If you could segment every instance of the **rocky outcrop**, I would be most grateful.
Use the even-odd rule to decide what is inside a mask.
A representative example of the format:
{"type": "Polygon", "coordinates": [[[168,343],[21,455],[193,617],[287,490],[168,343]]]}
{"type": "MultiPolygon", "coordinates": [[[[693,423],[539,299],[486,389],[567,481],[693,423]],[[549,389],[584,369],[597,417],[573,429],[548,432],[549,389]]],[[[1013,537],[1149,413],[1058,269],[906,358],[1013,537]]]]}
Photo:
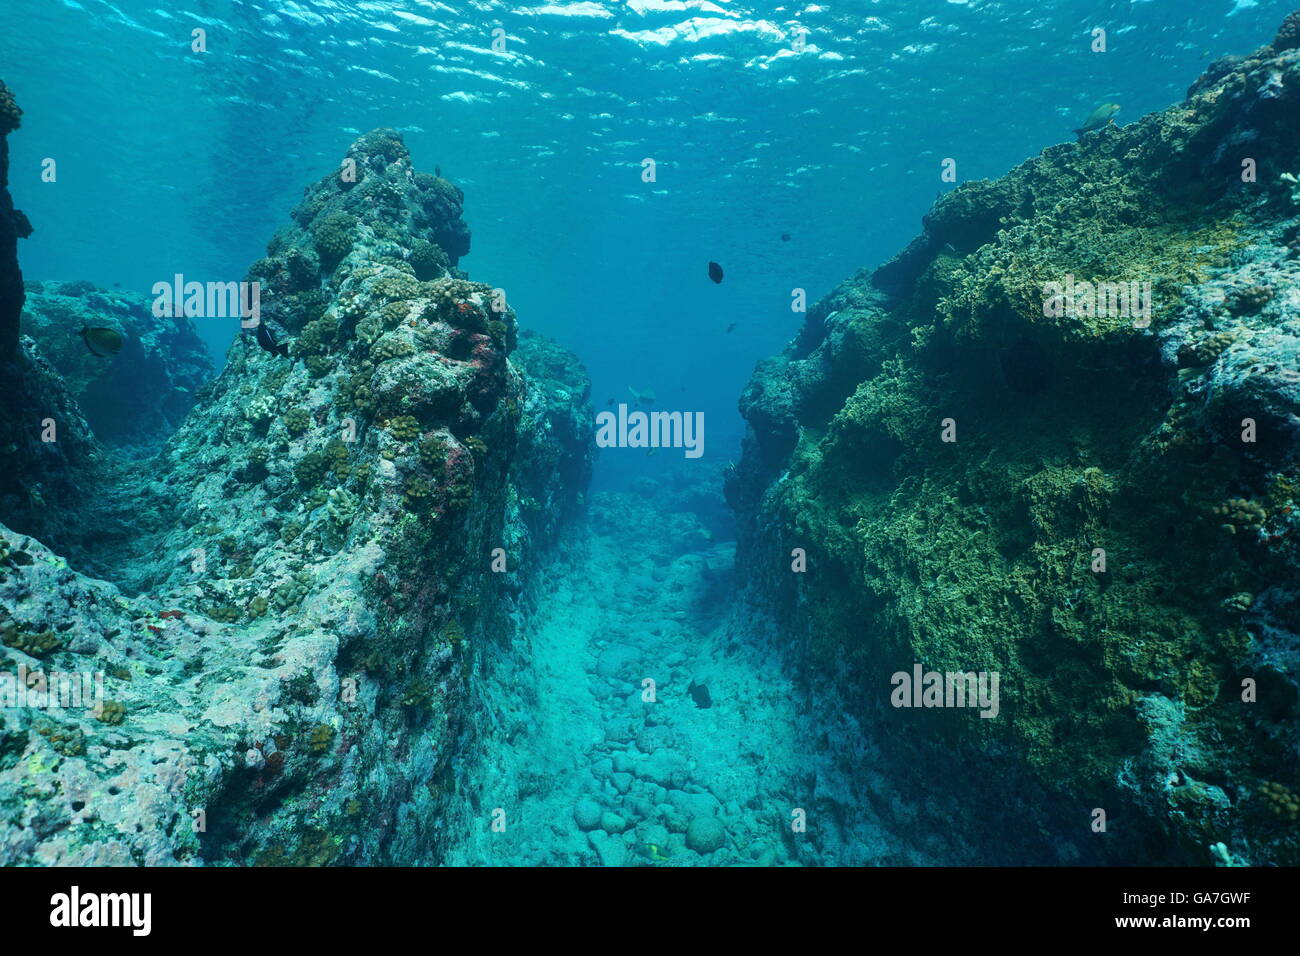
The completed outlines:
{"type": "Polygon", "coordinates": [[[154,316],[150,299],[132,294],[101,289],[87,282],[27,282],[22,329],[35,340],[76,399],[98,441],[137,458],[158,451],[193,406],[197,392],[213,375],[212,363],[190,320],[183,316],[154,316]],[[122,336],[122,350],[114,356],[96,355],[81,336],[84,328],[108,328],[122,336]]]}
{"type": "Polygon", "coordinates": [[[520,558],[553,539],[554,528],[530,515],[529,501],[559,512],[577,507],[590,462],[586,379],[572,358],[540,340],[516,350],[516,316],[487,286],[469,281],[452,264],[469,246],[457,188],[414,170],[399,133],[381,128],[352,145],[340,170],[314,184],[247,278],[260,284],[262,330],[245,330],[228,351],[227,364],[156,459],[117,467],[84,493],[95,520],[79,522],[73,565],[32,538],[5,531],[0,602],[7,670],[103,674],[104,698],[99,709],[5,709],[0,747],[0,859],[7,863],[288,864],[436,863],[451,766],[484,648],[510,640],[514,609],[528,580],[520,558]]]}
{"type": "Polygon", "coordinates": [[[54,545],[73,547],[87,529],[77,526],[94,502],[87,500],[87,492],[96,485],[107,461],[75,397],[31,337],[22,336],[17,353],[0,374],[0,454],[5,464],[0,470],[0,510],[4,523],[20,533],[35,535],[54,545]]]}
{"type": "Polygon", "coordinates": [[[512,359],[524,374],[529,385],[521,410],[530,427],[522,429],[513,473],[516,494],[511,503],[518,513],[512,526],[528,533],[529,540],[520,547],[521,558],[531,547],[548,548],[554,544],[562,525],[580,509],[591,477],[594,449],[590,403],[590,379],[576,356],[544,337],[524,330],[512,359]]]}
{"type": "Polygon", "coordinates": [[[738,567],[747,600],[771,616],[813,699],[849,714],[894,762],[893,780],[935,811],[899,825],[954,830],[987,862],[1300,863],[1299,801],[1300,497],[1300,217],[1294,173],[1300,150],[1300,49],[1283,44],[1213,64],[1182,103],[1124,128],[1107,127],[1046,151],[994,182],[966,183],[934,205],[916,242],[880,269],[855,275],[818,304],[785,354],[760,364],[741,401],[751,432],[727,492],[742,525],[738,567]],[[918,665],[936,671],[1000,673],[999,716],[982,720],[975,710],[892,707],[893,675],[918,665]],[[1047,283],[1151,282],[1152,318],[1120,309],[1117,295],[1093,309],[1081,285],[1071,308],[1047,283]],[[995,783],[977,806],[962,779],[995,783]],[[794,548],[806,551],[807,571],[792,570],[794,548]]]}
{"type": "Polygon", "coordinates": [[[8,135],[20,127],[22,112],[9,88],[0,80],[0,362],[10,362],[18,351],[19,319],[23,304],[23,288],[17,253],[17,240],[29,236],[33,229],[25,215],[15,208],[8,186],[9,161],[8,150],[8,135]]]}
{"type": "Polygon", "coordinates": [[[31,225],[21,211],[16,210],[8,189],[8,134],[19,128],[21,113],[10,90],[0,81],[0,461],[0,513],[11,527],[23,533],[44,535],[49,540],[65,540],[63,532],[75,523],[71,512],[85,502],[85,488],[103,458],[75,397],[41,354],[34,340],[19,334],[25,291],[17,256],[17,240],[31,234],[31,225]]]}

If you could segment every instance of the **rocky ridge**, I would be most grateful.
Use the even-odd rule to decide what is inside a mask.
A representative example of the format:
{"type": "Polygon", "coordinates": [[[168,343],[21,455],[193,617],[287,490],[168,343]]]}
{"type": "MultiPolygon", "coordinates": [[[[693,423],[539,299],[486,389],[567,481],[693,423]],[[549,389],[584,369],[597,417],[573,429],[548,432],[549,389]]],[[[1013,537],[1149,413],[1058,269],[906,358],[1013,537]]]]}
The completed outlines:
{"type": "MultiPolygon", "coordinates": [[[[103,674],[104,700],[98,709],[5,709],[0,738],[0,859],[9,864],[403,864],[436,862],[446,840],[441,812],[454,783],[448,774],[485,646],[511,639],[514,609],[529,584],[527,557],[552,542],[559,519],[579,506],[591,456],[586,376],[575,360],[541,338],[518,338],[515,316],[490,287],[469,281],[455,264],[470,245],[458,189],[444,179],[415,171],[399,133],[381,128],[351,146],[340,169],[314,184],[247,278],[261,284],[261,317],[276,347],[247,330],[231,345],[225,366],[156,458],[88,471],[77,500],[42,525],[6,507],[0,551],[4,670],[103,674]],[[57,554],[33,534],[59,528],[57,554]]],[[[61,378],[48,368],[25,376],[35,404],[52,409],[66,435],[83,436],[92,458],[107,459],[61,378]]]]}
{"type": "Polygon", "coordinates": [[[1124,127],[1109,126],[1047,150],[997,180],[965,183],[935,203],[914,243],[880,269],[859,272],[818,303],[785,353],[760,363],[740,402],[750,426],[743,459],[727,483],[741,526],[738,565],[744,600],[768,618],[813,699],[833,701],[894,759],[894,780],[935,807],[934,817],[900,822],[916,829],[952,827],[988,862],[1298,863],[1300,532],[1300,198],[1293,175],[1300,164],[1300,57],[1292,15],[1272,46],[1213,63],[1180,104],[1124,127]],[[954,709],[903,709],[890,706],[891,677],[918,664],[937,671],[1000,672],[1002,707],[998,720],[954,709]],[[1155,309],[1150,321],[1115,309],[1045,308],[1046,283],[1150,281],[1155,309]],[[967,778],[1002,781],[978,806],[957,783],[967,778]],[[794,548],[807,552],[807,573],[791,572],[794,548]],[[1094,829],[1097,809],[1107,812],[1105,832],[1094,829]]]}

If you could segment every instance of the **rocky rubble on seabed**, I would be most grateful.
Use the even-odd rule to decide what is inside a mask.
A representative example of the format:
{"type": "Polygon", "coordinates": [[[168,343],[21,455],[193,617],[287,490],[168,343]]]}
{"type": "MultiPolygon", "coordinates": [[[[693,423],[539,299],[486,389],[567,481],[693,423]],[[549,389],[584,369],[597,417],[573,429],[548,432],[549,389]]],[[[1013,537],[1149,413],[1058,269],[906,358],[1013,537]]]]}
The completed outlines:
{"type": "Polygon", "coordinates": [[[443,851],[449,758],[461,733],[480,646],[507,639],[535,557],[553,542],[561,517],[579,509],[591,457],[587,379],[576,360],[540,337],[518,337],[513,311],[493,308],[492,288],[469,280],[455,265],[470,247],[458,189],[447,180],[414,170],[400,134],[379,128],[348,149],[356,181],[332,172],[313,185],[247,277],[261,284],[261,317],[277,348],[265,349],[251,331],[236,338],[220,376],[199,391],[196,405],[156,458],[76,471],[106,457],[69,389],[28,338],[11,370],[29,408],[48,410],[63,426],[52,452],[15,429],[16,474],[43,476],[48,507],[28,509],[13,482],[0,527],[0,672],[102,674],[101,707],[0,709],[0,861],[11,864],[404,864],[436,861],[443,851]],[[96,567],[97,578],[34,535],[47,528],[96,567]],[[496,548],[508,570],[489,571],[496,548]]]}
{"type": "Polygon", "coordinates": [[[476,746],[459,748],[454,771],[463,791],[451,805],[451,819],[465,837],[452,849],[447,862],[469,865],[735,866],[840,865],[911,865],[975,861],[941,831],[900,839],[876,808],[898,805],[890,781],[872,771],[873,754],[860,747],[852,778],[832,759],[822,759],[821,738],[842,732],[841,721],[816,721],[769,645],[756,639],[749,622],[729,613],[734,540],[709,530],[710,514],[693,511],[688,502],[709,500],[718,480],[674,485],[671,478],[638,480],[632,491],[593,494],[585,521],[571,524],[543,570],[550,584],[536,592],[526,633],[511,645],[495,647],[496,661],[478,692],[476,746]],[[507,826],[496,833],[481,823],[483,807],[501,807],[507,826]],[[835,807],[851,793],[866,797],[850,819],[835,807]]]}

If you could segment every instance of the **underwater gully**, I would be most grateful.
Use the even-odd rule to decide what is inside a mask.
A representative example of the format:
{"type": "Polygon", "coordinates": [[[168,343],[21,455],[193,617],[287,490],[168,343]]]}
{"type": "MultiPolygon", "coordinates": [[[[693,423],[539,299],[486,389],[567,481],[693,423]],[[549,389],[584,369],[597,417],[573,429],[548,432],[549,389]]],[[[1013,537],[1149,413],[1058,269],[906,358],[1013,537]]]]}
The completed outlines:
{"type": "Polygon", "coordinates": [[[616,412],[602,411],[596,415],[595,445],[600,448],[682,448],[687,459],[700,458],[704,452],[704,412],[689,413],[633,410],[630,414],[626,403],[619,403],[616,412]]]}
{"type": "MultiPolygon", "coordinates": [[[[959,180],[930,205],[912,239],[792,312],[779,273],[772,312],[798,323],[720,400],[688,386],[728,381],[728,353],[755,318],[725,295],[770,281],[781,260],[743,257],[752,218],[678,277],[673,240],[646,244],[639,273],[704,300],[697,329],[641,313],[644,289],[611,295],[610,262],[550,253],[577,232],[614,251],[631,245],[581,220],[589,154],[564,141],[511,184],[454,172],[414,108],[361,126],[330,119],[328,157],[294,145],[299,123],[338,104],[280,89],[260,113],[284,116],[286,144],[255,157],[259,174],[299,197],[276,209],[235,276],[200,272],[242,221],[199,223],[205,241],[127,288],[55,272],[45,221],[113,219],[108,205],[81,209],[84,169],[61,159],[58,183],[39,179],[62,104],[0,60],[0,864],[13,867],[788,866],[1292,867],[1300,863],[1300,67],[1300,11],[1273,20],[1258,46],[1204,59],[1184,97],[1121,125],[1106,102],[1078,130],[990,178],[959,180]],[[501,188],[517,205],[575,193],[534,248],[514,261],[499,250],[517,237],[501,188]],[[568,325],[545,326],[531,287],[551,282],[568,325]],[[476,263],[523,262],[521,277],[467,269],[473,220],[476,263]],[[666,341],[683,382],[648,358],[666,341]],[[581,294],[552,273],[570,258],[581,294]],[[731,462],[725,416],[739,407],[731,462]]],[[[693,3],[571,9],[564,19],[618,39],[629,17],[737,21],[739,8],[693,3]]],[[[267,30],[296,31],[303,8],[344,21],[342,7],[259,3],[267,30]]],[[[663,157],[627,205],[641,209],[686,174],[663,157]]],[[[521,80],[443,99],[435,107],[469,110],[517,95],[521,80]]],[[[501,28],[501,70],[527,68],[543,39],[514,48],[510,23],[501,28]]],[[[63,914],[102,907],[98,884],[67,879],[63,914]]],[[[714,26],[640,36],[640,56],[714,26]]],[[[463,135],[465,151],[513,149],[511,135],[463,135]]],[[[257,97],[253,81],[221,88],[225,105],[257,97]]],[[[576,59],[567,78],[598,86],[598,67],[576,59]]],[[[744,41],[790,43],[768,19],[744,41]]],[[[360,39],[337,43],[377,81],[360,39]]],[[[722,124],[702,82],[699,125],[722,124]]],[[[803,239],[774,217],[772,249],[803,239]]],[[[800,57],[828,40],[800,32],[800,57]]],[[[142,898],[136,925],[161,918],[142,898]]],[[[889,37],[856,11],[863,35],[889,37]]]]}

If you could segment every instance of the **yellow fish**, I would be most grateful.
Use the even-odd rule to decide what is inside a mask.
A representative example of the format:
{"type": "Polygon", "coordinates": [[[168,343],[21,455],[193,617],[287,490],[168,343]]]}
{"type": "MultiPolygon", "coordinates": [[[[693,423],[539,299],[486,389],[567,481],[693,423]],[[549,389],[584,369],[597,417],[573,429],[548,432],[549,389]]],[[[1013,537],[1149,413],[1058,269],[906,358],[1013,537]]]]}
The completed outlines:
{"type": "Polygon", "coordinates": [[[661,852],[659,846],[652,844],[645,844],[645,855],[654,862],[660,862],[665,863],[669,862],[668,857],[661,852]]]}

